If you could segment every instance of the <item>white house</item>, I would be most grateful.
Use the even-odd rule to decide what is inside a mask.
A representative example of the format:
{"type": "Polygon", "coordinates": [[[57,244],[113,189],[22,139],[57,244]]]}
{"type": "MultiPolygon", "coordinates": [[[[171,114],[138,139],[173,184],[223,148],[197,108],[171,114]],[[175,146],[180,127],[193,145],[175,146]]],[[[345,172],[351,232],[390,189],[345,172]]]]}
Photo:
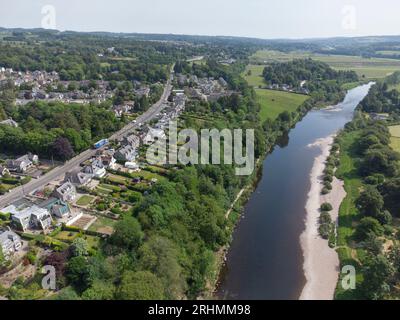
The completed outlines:
{"type": "Polygon", "coordinates": [[[10,230],[0,230],[0,246],[5,257],[8,258],[14,253],[18,251],[22,248],[22,242],[20,237],[15,233],[9,229],[10,230]]]}
{"type": "Polygon", "coordinates": [[[35,205],[30,206],[26,207],[16,207],[15,205],[11,205],[1,210],[3,211],[1,212],[10,213],[12,222],[16,227],[25,232],[29,229],[37,229],[46,230],[51,226],[52,220],[51,216],[48,210],[39,207],[35,205]]]}
{"type": "Polygon", "coordinates": [[[72,201],[76,198],[76,187],[70,182],[66,182],[59,187],[55,189],[53,195],[57,198],[65,202],[72,201]]]}

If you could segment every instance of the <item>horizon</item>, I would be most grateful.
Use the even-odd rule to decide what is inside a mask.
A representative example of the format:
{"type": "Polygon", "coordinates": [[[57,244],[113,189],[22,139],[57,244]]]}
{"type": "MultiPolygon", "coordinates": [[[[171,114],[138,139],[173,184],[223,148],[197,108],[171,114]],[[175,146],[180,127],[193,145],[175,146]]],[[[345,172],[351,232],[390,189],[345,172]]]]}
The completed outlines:
{"type": "Polygon", "coordinates": [[[396,36],[392,31],[400,28],[396,13],[400,4],[394,0],[383,0],[378,4],[372,0],[339,0],[332,3],[323,3],[317,0],[301,0],[295,3],[285,0],[279,2],[255,0],[248,1],[236,0],[232,1],[222,0],[216,3],[209,0],[188,5],[181,0],[172,0],[167,4],[159,0],[153,0],[145,3],[140,1],[116,0],[111,5],[104,0],[79,2],[78,0],[72,0],[67,3],[56,0],[40,0],[33,3],[25,0],[0,0],[0,7],[7,7],[7,15],[0,16],[0,25],[6,28],[20,28],[31,29],[43,27],[47,29],[56,29],[61,31],[160,34],[236,37],[252,38],[268,40],[287,39],[291,40],[335,38],[339,37],[396,36]],[[378,8],[380,13],[376,15],[378,8]]]}
{"type": "Polygon", "coordinates": [[[100,30],[87,31],[68,29],[64,30],[54,29],[49,29],[38,27],[7,27],[0,25],[0,29],[9,30],[22,30],[25,32],[41,30],[46,31],[53,31],[63,33],[72,33],[94,34],[99,33],[121,35],[165,35],[176,36],[199,37],[204,37],[227,38],[236,38],[251,39],[269,41],[305,41],[316,40],[343,39],[372,38],[395,37],[400,37],[400,33],[388,34],[379,34],[357,35],[342,35],[323,37],[315,37],[293,38],[288,37],[286,38],[260,38],[251,36],[229,35],[219,34],[221,35],[199,34],[171,33],[162,33],[140,32],[131,31],[133,32],[110,31],[100,30]]]}

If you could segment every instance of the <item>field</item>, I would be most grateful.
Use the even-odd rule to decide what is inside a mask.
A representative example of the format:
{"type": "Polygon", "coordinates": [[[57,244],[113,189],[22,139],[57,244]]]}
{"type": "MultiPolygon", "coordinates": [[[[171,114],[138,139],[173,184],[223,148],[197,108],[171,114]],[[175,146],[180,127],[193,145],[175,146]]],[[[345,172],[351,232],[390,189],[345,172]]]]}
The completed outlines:
{"type": "Polygon", "coordinates": [[[391,146],[395,151],[400,152],[400,125],[395,125],[397,126],[393,126],[389,127],[390,132],[392,136],[391,139],[391,146]]]}
{"type": "Polygon", "coordinates": [[[89,228],[90,231],[95,231],[100,233],[109,234],[109,235],[113,233],[114,227],[117,221],[114,220],[109,218],[103,217],[98,217],[97,219],[89,228]]]}
{"type": "Polygon", "coordinates": [[[264,65],[248,65],[246,68],[245,73],[244,71],[243,76],[250,86],[257,87],[265,85],[264,78],[263,80],[262,73],[264,69],[264,65]]]}
{"type": "Polygon", "coordinates": [[[287,111],[291,112],[296,110],[304,101],[308,99],[308,96],[304,95],[286,92],[273,90],[260,89],[256,89],[257,99],[261,107],[260,116],[262,123],[267,119],[276,119],[282,112],[287,111]]]}
{"type": "Polygon", "coordinates": [[[260,50],[253,55],[250,59],[252,64],[264,64],[272,62],[286,62],[294,59],[305,58],[310,58],[324,62],[328,64],[333,68],[339,70],[355,70],[359,76],[368,79],[382,78],[400,69],[400,60],[381,58],[365,58],[358,56],[331,55],[315,54],[303,51],[297,51],[286,53],[268,50],[260,50]]]}
{"type": "Polygon", "coordinates": [[[91,203],[94,199],[94,197],[86,195],[84,195],[79,198],[79,199],[76,203],[77,205],[82,206],[86,206],[91,203]]]}
{"type": "MultiPolygon", "coordinates": [[[[347,194],[340,207],[339,214],[338,241],[337,239],[338,250],[341,266],[346,265],[351,265],[355,267],[357,272],[357,284],[362,280],[362,275],[359,262],[363,255],[362,250],[355,248],[352,242],[352,237],[355,229],[355,225],[359,219],[359,214],[355,204],[356,200],[359,196],[362,185],[361,179],[357,173],[357,164],[355,161],[355,150],[353,146],[354,142],[359,138],[359,133],[354,132],[343,135],[340,144],[341,148],[340,161],[340,165],[336,173],[339,179],[344,180],[344,186],[347,194]]],[[[357,298],[358,292],[355,290],[344,291],[339,284],[336,291],[336,299],[352,299],[357,298]]]]}

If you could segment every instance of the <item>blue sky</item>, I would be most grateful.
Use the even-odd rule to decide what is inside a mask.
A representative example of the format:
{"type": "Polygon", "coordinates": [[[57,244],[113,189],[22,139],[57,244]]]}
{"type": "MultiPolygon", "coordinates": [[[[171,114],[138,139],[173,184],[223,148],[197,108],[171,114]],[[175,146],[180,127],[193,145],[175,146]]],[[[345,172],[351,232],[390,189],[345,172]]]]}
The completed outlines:
{"type": "Polygon", "coordinates": [[[60,30],[131,32],[246,36],[264,38],[299,38],[366,35],[387,35],[400,34],[400,0],[298,0],[179,0],[12,0],[0,0],[0,27],[41,27],[43,18],[42,9],[45,5],[53,5],[55,10],[55,27],[60,30]]]}

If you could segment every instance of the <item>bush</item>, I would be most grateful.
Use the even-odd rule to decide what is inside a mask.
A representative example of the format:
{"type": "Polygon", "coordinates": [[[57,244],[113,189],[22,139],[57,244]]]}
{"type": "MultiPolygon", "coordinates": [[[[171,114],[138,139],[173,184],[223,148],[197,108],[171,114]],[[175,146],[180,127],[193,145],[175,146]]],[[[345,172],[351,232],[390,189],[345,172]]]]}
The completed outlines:
{"type": "Polygon", "coordinates": [[[318,231],[319,231],[320,236],[324,239],[328,239],[330,234],[330,230],[331,228],[330,224],[321,224],[319,227],[318,231]]]}
{"type": "Polygon", "coordinates": [[[324,183],[324,187],[330,191],[331,189],[332,191],[332,184],[330,182],[326,181],[324,183]]]}
{"type": "Polygon", "coordinates": [[[325,187],[324,187],[321,192],[322,195],[325,195],[330,193],[330,190],[325,187]]]}
{"type": "Polygon", "coordinates": [[[332,223],[332,221],[331,217],[329,213],[325,211],[326,212],[322,212],[319,219],[320,224],[328,224],[332,223]]]}
{"type": "Polygon", "coordinates": [[[328,174],[326,175],[325,175],[323,179],[325,183],[326,181],[332,183],[333,181],[333,176],[328,174]]]}
{"type": "Polygon", "coordinates": [[[363,240],[367,238],[367,236],[371,233],[375,235],[376,236],[380,236],[384,233],[384,229],[380,223],[374,218],[370,217],[366,217],[362,219],[357,227],[355,235],[359,240],[363,240]]]}
{"type": "Polygon", "coordinates": [[[329,203],[323,203],[320,208],[322,212],[323,211],[329,211],[333,210],[333,208],[331,204],[329,203]]]}
{"type": "Polygon", "coordinates": [[[0,220],[7,221],[9,221],[11,216],[11,214],[9,213],[4,213],[0,212],[0,220]]]}

